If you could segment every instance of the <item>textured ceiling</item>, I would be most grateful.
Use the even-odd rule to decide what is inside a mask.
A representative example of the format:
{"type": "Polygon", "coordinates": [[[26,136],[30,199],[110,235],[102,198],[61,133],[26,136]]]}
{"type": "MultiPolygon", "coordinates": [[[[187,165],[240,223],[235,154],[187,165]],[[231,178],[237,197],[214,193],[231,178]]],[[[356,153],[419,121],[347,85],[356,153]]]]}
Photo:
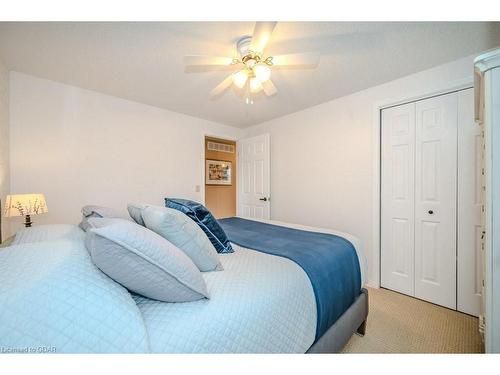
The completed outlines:
{"type": "Polygon", "coordinates": [[[186,72],[183,65],[183,56],[189,54],[234,55],[234,43],[239,37],[252,33],[254,24],[249,22],[71,23],[13,23],[1,22],[0,27],[0,59],[12,70],[81,87],[237,127],[244,127],[272,119],[422,70],[500,45],[500,23],[486,23],[428,22],[422,23],[312,22],[280,22],[276,27],[265,54],[277,54],[316,51],[322,53],[319,65],[315,70],[287,69],[273,69],[272,78],[279,91],[275,97],[256,96],[253,105],[247,105],[237,89],[231,89],[214,101],[209,98],[209,91],[230,73],[222,71],[186,72]]]}

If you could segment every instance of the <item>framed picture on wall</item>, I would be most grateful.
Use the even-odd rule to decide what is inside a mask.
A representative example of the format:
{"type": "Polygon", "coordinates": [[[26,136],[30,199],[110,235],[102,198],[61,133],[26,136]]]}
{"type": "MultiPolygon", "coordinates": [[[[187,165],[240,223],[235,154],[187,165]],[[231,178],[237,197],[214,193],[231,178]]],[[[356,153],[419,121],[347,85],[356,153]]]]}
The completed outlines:
{"type": "Polygon", "coordinates": [[[206,185],[232,185],[232,164],[230,161],[214,160],[206,160],[206,185]]]}

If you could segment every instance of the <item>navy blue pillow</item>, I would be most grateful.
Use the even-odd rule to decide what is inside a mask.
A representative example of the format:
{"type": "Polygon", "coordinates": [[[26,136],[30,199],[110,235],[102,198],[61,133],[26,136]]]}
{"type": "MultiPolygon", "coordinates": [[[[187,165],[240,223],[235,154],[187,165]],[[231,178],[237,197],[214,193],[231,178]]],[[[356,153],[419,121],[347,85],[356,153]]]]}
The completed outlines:
{"type": "Polygon", "coordinates": [[[184,213],[199,225],[214,246],[218,253],[232,253],[234,251],[224,231],[213,215],[212,215],[208,209],[201,204],[190,200],[173,198],[165,198],[165,206],[169,208],[175,209],[184,213]]]}

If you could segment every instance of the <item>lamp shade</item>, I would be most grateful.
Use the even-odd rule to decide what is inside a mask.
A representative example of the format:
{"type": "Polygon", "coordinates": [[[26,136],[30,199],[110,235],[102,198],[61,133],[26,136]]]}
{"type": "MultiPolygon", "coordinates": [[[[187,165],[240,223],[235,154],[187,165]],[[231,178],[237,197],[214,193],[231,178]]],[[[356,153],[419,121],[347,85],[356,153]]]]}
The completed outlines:
{"type": "Polygon", "coordinates": [[[4,211],[4,216],[9,217],[30,215],[34,215],[41,214],[49,212],[48,211],[44,195],[42,194],[21,194],[17,195],[7,195],[4,211]]]}

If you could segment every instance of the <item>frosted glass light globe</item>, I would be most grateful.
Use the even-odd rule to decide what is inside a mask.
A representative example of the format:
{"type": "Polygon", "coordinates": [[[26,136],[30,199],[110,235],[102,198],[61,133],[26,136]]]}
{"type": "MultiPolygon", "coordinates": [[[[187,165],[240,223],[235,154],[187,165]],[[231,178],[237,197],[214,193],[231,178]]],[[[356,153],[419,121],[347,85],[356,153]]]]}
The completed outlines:
{"type": "Polygon", "coordinates": [[[233,82],[237,87],[242,88],[243,88],[248,78],[247,72],[244,70],[240,70],[242,71],[239,71],[233,75],[233,82]]]}
{"type": "Polygon", "coordinates": [[[257,78],[255,77],[250,79],[250,90],[252,93],[256,93],[263,89],[261,81],[257,78]]]}
{"type": "Polygon", "coordinates": [[[260,64],[256,66],[255,65],[254,71],[255,75],[260,82],[264,82],[270,79],[271,71],[269,67],[265,65],[260,64]]]}

